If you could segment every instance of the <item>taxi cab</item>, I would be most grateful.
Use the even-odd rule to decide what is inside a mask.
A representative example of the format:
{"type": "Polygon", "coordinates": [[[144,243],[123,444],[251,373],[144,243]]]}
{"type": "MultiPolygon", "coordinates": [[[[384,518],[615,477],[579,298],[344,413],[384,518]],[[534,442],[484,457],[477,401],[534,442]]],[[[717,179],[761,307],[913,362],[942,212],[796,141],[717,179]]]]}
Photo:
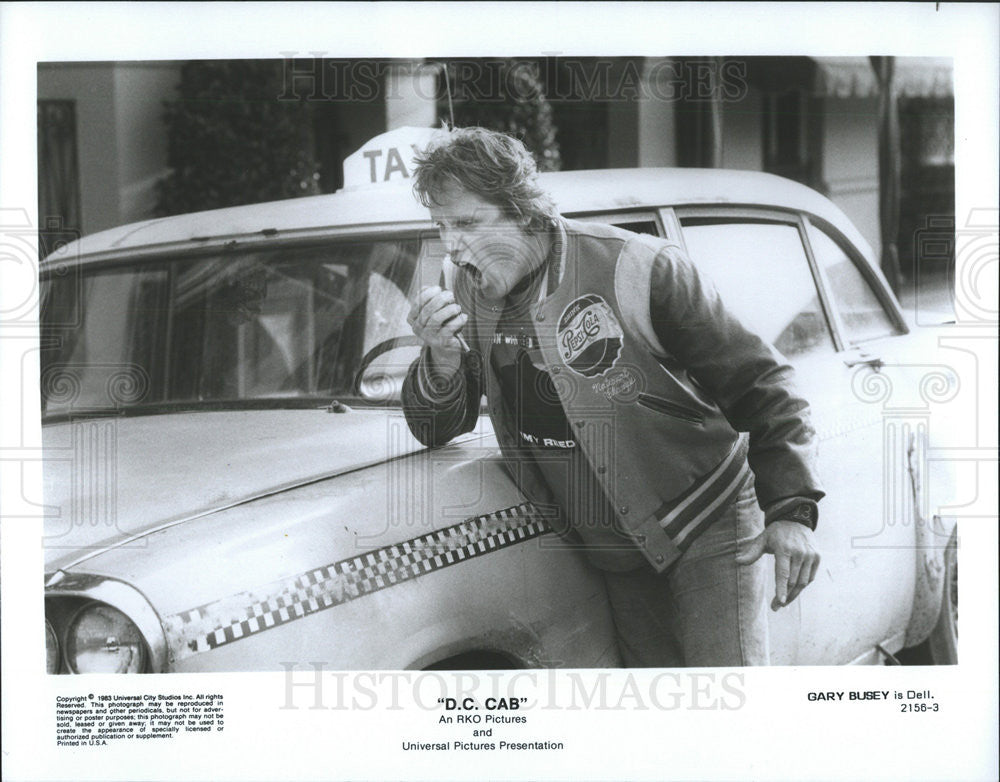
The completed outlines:
{"type": "MultiPolygon", "coordinates": [[[[52,673],[282,670],[282,662],[309,660],[340,670],[537,667],[599,668],[620,666],[602,582],[579,553],[562,543],[519,492],[502,464],[489,420],[443,447],[429,450],[411,437],[398,403],[401,381],[420,348],[406,321],[410,301],[421,287],[450,279],[442,243],[409,187],[409,157],[430,130],[403,129],[373,139],[345,163],[346,189],[337,193],[151,220],[87,236],[49,256],[41,265],[43,434],[46,453],[45,593],[47,670],[52,673]]],[[[944,410],[963,403],[956,376],[931,358],[933,333],[911,328],[857,229],[827,198],[797,183],[758,172],[686,169],[635,169],[549,173],[541,178],[564,215],[675,239],[714,281],[727,305],[788,357],[814,410],[825,489],[816,541],[823,559],[816,581],[791,606],[770,615],[773,665],[892,663],[904,648],[930,662],[955,663],[957,598],[954,520],[933,513],[949,490],[925,457],[944,410]],[[888,392],[912,400],[888,415],[888,392]]]]}

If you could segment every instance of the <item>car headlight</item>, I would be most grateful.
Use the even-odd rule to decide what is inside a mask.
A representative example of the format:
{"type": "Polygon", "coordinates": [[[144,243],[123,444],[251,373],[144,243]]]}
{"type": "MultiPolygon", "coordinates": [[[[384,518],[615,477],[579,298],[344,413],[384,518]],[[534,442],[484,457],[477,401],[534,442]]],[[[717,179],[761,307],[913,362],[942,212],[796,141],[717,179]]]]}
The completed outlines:
{"type": "Polygon", "coordinates": [[[146,670],[147,655],[145,642],[139,629],[125,614],[109,605],[96,603],[83,607],[70,622],[66,636],[66,662],[75,673],[140,673],[146,670]]]}
{"type": "Polygon", "coordinates": [[[60,655],[58,639],[50,623],[46,619],[45,624],[46,658],[46,672],[50,674],[58,673],[59,665],[60,655]]]}

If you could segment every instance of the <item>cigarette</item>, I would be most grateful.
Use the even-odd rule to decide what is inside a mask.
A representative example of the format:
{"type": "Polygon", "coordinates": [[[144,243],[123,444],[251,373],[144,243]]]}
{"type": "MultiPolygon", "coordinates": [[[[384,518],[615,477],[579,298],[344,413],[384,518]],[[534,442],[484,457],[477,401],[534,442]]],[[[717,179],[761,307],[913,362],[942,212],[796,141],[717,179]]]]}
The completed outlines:
{"type": "MultiPolygon", "coordinates": [[[[445,254],[442,264],[442,288],[446,290],[450,288],[449,281],[450,283],[449,276],[445,271],[446,265],[454,265],[451,256],[451,252],[445,254]]],[[[458,341],[461,347],[467,352],[471,352],[471,349],[464,337],[457,331],[454,336],[458,341]]]]}

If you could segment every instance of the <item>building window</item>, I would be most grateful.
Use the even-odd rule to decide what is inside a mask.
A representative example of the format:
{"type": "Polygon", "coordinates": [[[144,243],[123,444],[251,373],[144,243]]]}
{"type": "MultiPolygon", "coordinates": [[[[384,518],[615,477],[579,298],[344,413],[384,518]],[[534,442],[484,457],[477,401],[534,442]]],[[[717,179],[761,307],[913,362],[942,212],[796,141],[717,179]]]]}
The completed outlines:
{"type": "Polygon", "coordinates": [[[75,100],[39,100],[37,110],[38,176],[39,252],[44,257],[62,244],[78,237],[81,226],[79,174],[76,131],[75,100]]]}
{"type": "Polygon", "coordinates": [[[821,157],[822,109],[821,100],[799,89],[765,93],[763,122],[764,170],[803,183],[820,191],[824,190],[821,175],[821,157]]]}
{"type": "Polygon", "coordinates": [[[680,82],[677,86],[679,95],[675,103],[675,152],[677,164],[682,167],[719,167],[722,163],[723,134],[721,101],[723,97],[723,88],[719,81],[723,61],[716,58],[674,58],[673,65],[680,82]]]}
{"type": "Polygon", "coordinates": [[[714,139],[713,112],[719,112],[718,106],[709,101],[682,100],[678,102],[676,112],[676,157],[678,164],[683,167],[715,167],[720,163],[716,158],[714,139]]]}
{"type": "Polygon", "coordinates": [[[911,164],[920,167],[954,167],[954,103],[952,98],[903,98],[899,103],[902,142],[904,146],[903,153],[911,164]]]}
{"type": "Polygon", "coordinates": [[[769,171],[789,170],[794,171],[803,167],[807,160],[805,121],[806,115],[802,93],[797,91],[778,93],[765,96],[765,116],[766,120],[764,136],[765,150],[765,165],[769,171]]]}
{"type": "Polygon", "coordinates": [[[915,97],[900,99],[899,107],[901,164],[900,179],[900,207],[898,245],[901,271],[909,278],[922,274],[947,273],[953,260],[953,243],[947,253],[927,252],[928,246],[921,244],[928,231],[951,234],[953,241],[955,201],[954,132],[954,98],[915,97]]]}

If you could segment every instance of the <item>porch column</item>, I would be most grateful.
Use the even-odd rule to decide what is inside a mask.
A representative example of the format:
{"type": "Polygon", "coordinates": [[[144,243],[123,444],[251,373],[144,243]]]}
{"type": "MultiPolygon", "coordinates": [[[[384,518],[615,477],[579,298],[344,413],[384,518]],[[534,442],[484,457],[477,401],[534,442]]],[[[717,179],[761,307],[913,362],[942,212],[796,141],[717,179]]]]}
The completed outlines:
{"type": "Polygon", "coordinates": [[[403,126],[430,127],[435,126],[437,119],[436,96],[436,83],[437,65],[419,60],[391,61],[386,72],[384,94],[385,116],[385,130],[392,130],[403,126]]]}
{"type": "Polygon", "coordinates": [[[676,165],[676,129],[675,108],[684,84],[677,75],[677,65],[668,58],[658,58],[646,57],[643,63],[643,81],[646,97],[638,103],[638,166],[643,167],[676,165]]]}
{"type": "Polygon", "coordinates": [[[879,85],[879,207],[881,242],[881,268],[894,291],[900,292],[901,280],[897,243],[899,224],[900,196],[900,136],[896,88],[894,79],[895,57],[869,57],[879,85]]]}

